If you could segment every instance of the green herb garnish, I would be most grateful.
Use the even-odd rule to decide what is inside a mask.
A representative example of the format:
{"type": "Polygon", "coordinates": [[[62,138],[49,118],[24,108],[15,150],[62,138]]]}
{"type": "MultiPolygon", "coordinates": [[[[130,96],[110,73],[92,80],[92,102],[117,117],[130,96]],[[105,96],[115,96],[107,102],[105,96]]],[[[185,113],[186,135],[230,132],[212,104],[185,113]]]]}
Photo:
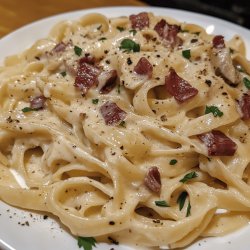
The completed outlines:
{"type": "Polygon", "coordinates": [[[125,39],[121,42],[120,49],[122,49],[127,52],[133,51],[134,52],[139,52],[140,50],[140,44],[135,43],[133,40],[129,39],[125,39]]]}
{"type": "Polygon", "coordinates": [[[187,59],[190,59],[191,55],[191,53],[190,49],[186,50],[183,50],[182,52],[182,56],[187,59]]]}
{"type": "Polygon", "coordinates": [[[155,201],[155,205],[161,207],[169,207],[168,203],[164,200],[158,200],[160,201],[155,201]]]}
{"type": "Polygon", "coordinates": [[[215,117],[219,116],[219,117],[223,116],[223,112],[221,111],[220,110],[218,107],[211,105],[213,106],[206,106],[205,113],[206,114],[212,113],[214,116],[215,117]]]}
{"type": "Polygon", "coordinates": [[[137,31],[133,29],[128,31],[133,34],[133,37],[137,32],[137,31]]]}
{"type": "Polygon", "coordinates": [[[80,47],[76,46],[74,46],[74,51],[76,55],[81,56],[82,52],[82,49],[80,47]]]}
{"type": "Polygon", "coordinates": [[[64,71],[59,73],[64,77],[65,77],[67,73],[64,71]]]}
{"type": "Polygon", "coordinates": [[[190,201],[189,201],[186,214],[186,217],[189,217],[191,214],[191,206],[190,201]]]}
{"type": "Polygon", "coordinates": [[[107,38],[105,37],[101,37],[101,38],[97,40],[102,41],[107,40],[107,38]]]}
{"type": "Polygon", "coordinates": [[[78,237],[78,244],[79,248],[83,247],[84,250],[92,250],[93,245],[95,247],[96,242],[95,238],[91,237],[78,237]]]}
{"type": "Polygon", "coordinates": [[[170,160],[169,164],[171,165],[175,165],[177,162],[177,160],[175,159],[171,159],[173,160],[170,160]]]}
{"type": "Polygon", "coordinates": [[[191,172],[185,175],[180,181],[180,182],[184,183],[191,179],[198,177],[198,174],[197,173],[193,171],[194,172],[191,172]]]}
{"type": "Polygon", "coordinates": [[[250,89],[250,80],[246,77],[244,77],[243,80],[243,82],[246,88],[249,89],[250,89]]]}
{"type": "Polygon", "coordinates": [[[125,128],[126,126],[126,122],[125,121],[121,121],[121,123],[119,125],[125,128]]]}
{"type": "Polygon", "coordinates": [[[115,28],[121,32],[125,30],[125,28],[118,26],[115,28]]]}
{"type": "Polygon", "coordinates": [[[22,112],[27,113],[25,112],[36,111],[39,109],[35,109],[28,107],[26,107],[22,109],[22,112]]]}
{"type": "Polygon", "coordinates": [[[99,100],[100,99],[92,99],[92,103],[94,104],[98,104],[99,100]]]}
{"type": "Polygon", "coordinates": [[[179,205],[179,210],[181,211],[183,209],[186,199],[188,195],[188,193],[186,192],[182,192],[179,196],[177,200],[177,202],[179,205]]]}

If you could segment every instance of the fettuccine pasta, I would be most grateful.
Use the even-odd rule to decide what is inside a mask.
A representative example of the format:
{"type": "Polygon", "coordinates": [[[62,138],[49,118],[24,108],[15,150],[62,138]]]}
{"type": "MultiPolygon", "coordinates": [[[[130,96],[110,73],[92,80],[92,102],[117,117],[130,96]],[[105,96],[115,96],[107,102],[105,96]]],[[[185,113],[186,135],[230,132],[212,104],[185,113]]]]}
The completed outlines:
{"type": "Polygon", "coordinates": [[[48,37],[38,41],[23,53],[6,58],[0,71],[0,200],[21,208],[53,213],[75,236],[93,237],[99,242],[123,243],[149,247],[185,247],[199,237],[222,236],[248,224],[250,208],[250,137],[250,93],[250,65],[245,56],[246,50],[243,40],[237,35],[227,42],[221,35],[209,35],[200,25],[181,23],[171,18],[156,16],[151,13],[140,13],[135,15],[110,19],[100,14],[89,14],[76,21],[64,21],[53,27],[48,37]],[[24,185],[15,178],[17,174],[23,178],[24,185]]]}

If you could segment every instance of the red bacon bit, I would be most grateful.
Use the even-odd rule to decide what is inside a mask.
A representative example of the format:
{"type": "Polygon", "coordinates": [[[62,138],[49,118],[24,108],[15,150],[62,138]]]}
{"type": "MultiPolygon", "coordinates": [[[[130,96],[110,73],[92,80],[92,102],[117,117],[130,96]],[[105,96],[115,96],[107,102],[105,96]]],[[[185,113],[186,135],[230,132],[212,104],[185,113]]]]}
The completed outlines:
{"type": "Polygon", "coordinates": [[[45,103],[46,99],[42,94],[41,96],[39,96],[35,97],[30,100],[30,107],[33,109],[38,109],[36,110],[44,108],[45,103]]]}
{"type": "Polygon", "coordinates": [[[89,64],[94,65],[95,61],[95,58],[89,54],[87,53],[86,52],[85,56],[79,59],[79,63],[80,65],[84,63],[88,63],[89,64]]]}
{"type": "Polygon", "coordinates": [[[245,94],[244,94],[241,99],[239,103],[242,113],[242,118],[243,120],[247,120],[250,119],[250,97],[249,93],[245,94]]]}
{"type": "Polygon", "coordinates": [[[171,67],[170,72],[165,78],[165,85],[168,92],[175,98],[177,102],[182,103],[192,98],[196,95],[198,94],[198,90],[190,85],[187,81],[177,75],[177,74],[173,68],[172,69],[171,67]]]}
{"type": "Polygon", "coordinates": [[[82,94],[86,94],[89,89],[94,86],[98,85],[98,75],[100,74],[100,70],[96,67],[87,63],[84,62],[78,65],[77,74],[75,80],[74,86],[78,88],[82,91],[82,94]]]}
{"type": "Polygon", "coordinates": [[[107,94],[115,87],[116,83],[117,75],[117,71],[115,70],[110,70],[112,71],[105,72],[105,77],[104,75],[105,80],[104,81],[104,86],[99,90],[100,94],[107,94]]]}
{"type": "Polygon", "coordinates": [[[134,69],[134,70],[137,74],[144,75],[148,75],[149,79],[150,78],[152,77],[153,67],[149,61],[144,57],[141,57],[137,64],[136,65],[134,69]]]}
{"type": "Polygon", "coordinates": [[[164,19],[162,19],[155,25],[154,29],[158,34],[161,37],[166,40],[171,47],[173,47],[178,46],[182,44],[182,39],[177,36],[177,35],[180,30],[180,26],[176,25],[172,25],[167,23],[164,19]]]}
{"type": "Polygon", "coordinates": [[[222,132],[217,130],[213,130],[213,131],[204,134],[198,135],[198,138],[207,146],[208,150],[208,155],[211,156],[233,156],[236,151],[237,147],[236,143],[234,142],[222,132]]]}
{"type": "Polygon", "coordinates": [[[105,124],[108,125],[116,125],[121,123],[125,118],[127,113],[121,109],[116,105],[116,103],[108,101],[100,107],[100,111],[105,121],[105,124]]]}
{"type": "Polygon", "coordinates": [[[68,45],[63,42],[58,43],[53,49],[52,52],[58,53],[61,52],[65,51],[65,50],[67,46],[68,45]]]}
{"type": "Polygon", "coordinates": [[[213,47],[219,49],[225,48],[225,46],[224,37],[220,35],[218,35],[214,37],[213,40],[213,47]]]}
{"type": "Polygon", "coordinates": [[[144,183],[150,190],[154,192],[159,193],[161,189],[161,180],[160,173],[157,167],[151,167],[148,171],[144,179],[144,183]]]}
{"type": "Polygon", "coordinates": [[[144,12],[140,13],[136,15],[130,15],[129,18],[131,22],[133,30],[137,28],[141,30],[146,27],[149,27],[149,20],[148,13],[144,12]]]}

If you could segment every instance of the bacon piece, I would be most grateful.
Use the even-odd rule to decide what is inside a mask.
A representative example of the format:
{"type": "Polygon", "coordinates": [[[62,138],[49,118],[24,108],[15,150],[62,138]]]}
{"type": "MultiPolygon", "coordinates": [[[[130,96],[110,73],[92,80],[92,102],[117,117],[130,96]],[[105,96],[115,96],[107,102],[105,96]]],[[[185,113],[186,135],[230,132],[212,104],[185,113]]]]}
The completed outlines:
{"type": "Polygon", "coordinates": [[[35,97],[30,100],[30,107],[33,109],[38,109],[36,110],[44,108],[45,103],[46,99],[42,94],[41,96],[39,96],[35,97]]]}
{"type": "Polygon", "coordinates": [[[84,62],[78,65],[77,74],[75,80],[74,86],[78,88],[82,91],[82,94],[86,94],[89,89],[94,86],[98,85],[98,75],[100,74],[100,70],[96,67],[87,63],[84,62]]]}
{"type": "Polygon", "coordinates": [[[86,63],[94,65],[95,61],[95,58],[91,55],[88,53],[86,53],[85,56],[79,59],[79,63],[80,65],[84,63],[86,63]]]}
{"type": "Polygon", "coordinates": [[[116,105],[116,103],[108,101],[100,107],[100,111],[105,121],[105,124],[108,125],[116,125],[121,123],[125,118],[127,113],[121,109],[116,105]]]}
{"type": "Polygon", "coordinates": [[[140,13],[136,15],[130,15],[129,18],[131,22],[132,28],[135,29],[137,28],[141,30],[146,27],[149,27],[149,20],[148,13],[144,12],[143,12],[141,13],[140,13]]]}
{"type": "Polygon", "coordinates": [[[214,37],[213,40],[213,47],[219,49],[225,48],[225,46],[224,37],[220,35],[218,35],[214,37]]]}
{"type": "Polygon", "coordinates": [[[173,68],[172,69],[171,67],[170,72],[165,78],[165,85],[168,92],[175,98],[177,102],[182,103],[192,98],[196,95],[198,94],[198,90],[190,85],[188,82],[179,76],[177,74],[173,68]]]}
{"type": "Polygon", "coordinates": [[[144,179],[144,183],[150,190],[154,192],[159,193],[161,189],[161,180],[160,173],[157,167],[151,167],[148,171],[144,179]]]}
{"type": "Polygon", "coordinates": [[[172,47],[178,46],[182,44],[182,39],[177,36],[177,35],[180,30],[180,26],[176,25],[172,25],[167,23],[164,19],[162,19],[155,25],[154,29],[158,34],[161,37],[165,40],[167,41],[167,45],[169,45],[172,47]]]}
{"type": "Polygon", "coordinates": [[[153,67],[149,61],[144,57],[141,57],[140,59],[134,68],[134,71],[138,74],[143,75],[147,75],[149,79],[150,78],[152,77],[153,67]]]}
{"type": "Polygon", "coordinates": [[[213,131],[204,134],[198,135],[198,138],[207,146],[208,150],[208,155],[211,156],[233,156],[236,151],[237,147],[236,143],[234,142],[222,132],[217,130],[213,130],[213,131]]]}
{"type": "Polygon", "coordinates": [[[242,113],[242,118],[243,120],[247,120],[250,119],[250,97],[249,93],[250,95],[249,91],[246,95],[246,92],[242,97],[239,103],[242,113]]]}
{"type": "Polygon", "coordinates": [[[236,70],[233,64],[229,49],[225,47],[224,37],[220,35],[213,37],[213,47],[211,57],[211,61],[215,69],[215,73],[217,76],[221,76],[225,81],[231,85],[236,85],[239,83],[240,79],[239,73],[236,70]]]}
{"type": "Polygon", "coordinates": [[[67,46],[68,45],[63,42],[61,42],[57,44],[52,50],[52,52],[58,53],[61,52],[65,51],[65,50],[67,46]]]}
{"type": "Polygon", "coordinates": [[[99,84],[101,87],[99,93],[102,94],[107,94],[116,86],[117,72],[116,70],[109,70],[111,71],[104,72],[100,74],[98,78],[99,84]]]}

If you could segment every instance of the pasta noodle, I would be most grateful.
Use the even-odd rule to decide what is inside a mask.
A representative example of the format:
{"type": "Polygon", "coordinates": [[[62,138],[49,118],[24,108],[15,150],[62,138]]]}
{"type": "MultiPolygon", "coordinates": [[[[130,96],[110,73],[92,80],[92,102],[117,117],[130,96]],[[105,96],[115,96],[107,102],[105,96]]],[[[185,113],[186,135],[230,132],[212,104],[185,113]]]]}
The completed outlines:
{"type": "Polygon", "coordinates": [[[208,35],[200,25],[181,23],[171,18],[156,16],[151,13],[141,13],[133,16],[110,19],[100,14],[89,14],[77,21],[67,21],[57,24],[51,31],[48,38],[42,39],[20,54],[6,58],[0,71],[0,200],[21,208],[49,212],[55,215],[69,228],[73,235],[85,237],[95,237],[98,241],[119,242],[149,247],[164,247],[175,248],[187,246],[199,237],[221,236],[248,224],[250,212],[250,157],[249,153],[250,145],[250,96],[247,91],[250,87],[250,65],[245,55],[246,49],[243,41],[238,35],[226,43],[221,36],[208,35]],[[13,171],[18,173],[26,182],[22,186],[13,176],[13,171]]]}

